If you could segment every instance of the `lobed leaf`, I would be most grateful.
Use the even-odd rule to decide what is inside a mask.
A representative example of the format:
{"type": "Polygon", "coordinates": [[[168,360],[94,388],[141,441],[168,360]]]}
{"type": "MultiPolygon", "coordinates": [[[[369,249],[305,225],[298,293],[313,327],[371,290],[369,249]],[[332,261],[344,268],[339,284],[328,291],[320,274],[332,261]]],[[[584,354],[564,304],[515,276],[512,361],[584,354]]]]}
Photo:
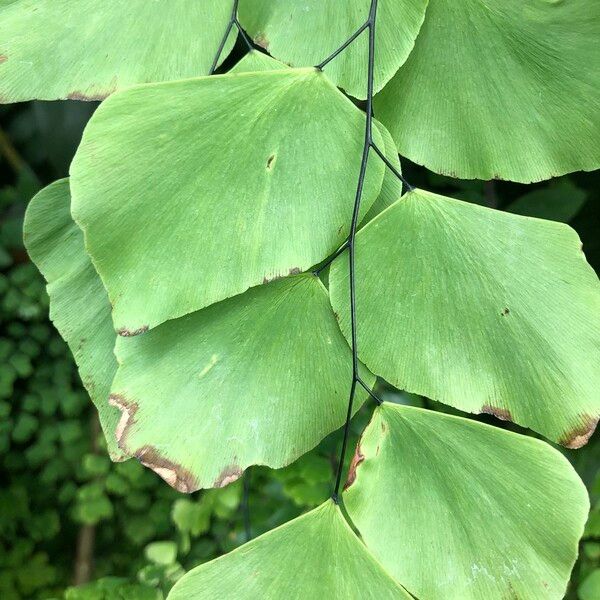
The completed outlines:
{"type": "MultiPolygon", "coordinates": [[[[342,11],[337,0],[307,0],[301,3],[289,2],[285,0],[241,0],[239,10],[240,20],[257,45],[262,47],[275,57],[294,66],[303,67],[320,64],[349,38],[367,19],[369,14],[370,0],[352,0],[345,2],[342,11]]],[[[413,47],[425,15],[428,0],[379,0],[376,27],[376,56],[374,78],[374,91],[380,90],[406,60],[413,47]]],[[[368,35],[364,32],[326,67],[327,73],[334,83],[356,98],[365,99],[367,91],[368,35]]]]}
{"type": "Polygon", "coordinates": [[[347,600],[411,599],[409,595],[387,574],[354,534],[336,505],[330,500],[315,509],[257,538],[224,556],[191,570],[176,583],[167,600],[175,600],[236,598],[240,600],[260,598],[264,599],[337,598],[347,600]]]}
{"type": "Polygon", "coordinates": [[[563,598],[589,508],[585,487],[566,459],[544,442],[465,419],[412,407],[384,403],[375,413],[357,448],[344,500],[350,516],[373,554],[392,575],[417,597],[433,600],[502,600],[506,598],[522,598],[547,600],[563,598]]]}
{"type": "Polygon", "coordinates": [[[72,351],[83,383],[98,411],[100,421],[112,460],[121,460],[125,457],[116,444],[115,431],[120,412],[108,404],[110,388],[117,366],[113,351],[115,340],[107,294],[84,248],[83,234],[71,218],[70,209],[69,179],[64,179],[51,184],[36,195],[28,205],[24,223],[24,242],[31,258],[48,282],[47,290],[50,298],[50,318],[72,351]]]}
{"type": "MultiPolygon", "coordinates": [[[[356,235],[357,301],[359,356],[370,370],[396,386],[474,413],[488,413],[533,429],[570,448],[582,447],[593,433],[600,415],[600,374],[597,367],[600,362],[600,285],[594,272],[585,261],[576,233],[564,224],[512,215],[415,189],[378,216],[356,235]]],[[[343,255],[333,263],[330,274],[331,301],[347,339],[350,334],[347,257],[343,255]]]]}
{"type": "MultiPolygon", "coordinates": [[[[325,76],[314,69],[291,69],[208,77],[177,82],[142,86],[111,96],[91,118],[71,168],[74,216],[85,232],[87,249],[106,287],[112,304],[115,328],[123,335],[132,335],[274,279],[307,270],[341,245],[348,233],[364,136],[364,114],[330,84],[325,76]]],[[[363,214],[371,207],[381,188],[384,164],[375,156],[369,167],[365,184],[363,214]]],[[[381,135],[375,131],[376,141],[381,144],[381,135]]]]}
{"type": "MultiPolygon", "coordinates": [[[[115,91],[140,83],[170,80],[208,74],[229,21],[233,1],[207,0],[197,3],[186,0],[101,0],[0,0],[0,102],[18,102],[31,99],[53,100],[58,99],[101,100],[115,91]]],[[[236,37],[232,33],[220,58],[225,58],[233,47],[236,37]]]]}
{"type": "MultiPolygon", "coordinates": [[[[237,479],[248,465],[262,464],[277,468],[288,464],[312,448],[326,435],[344,424],[352,372],[351,353],[337,325],[323,285],[313,274],[304,274],[257,287],[245,293],[184,317],[167,322],[142,336],[118,339],[115,351],[120,365],[112,387],[111,402],[123,411],[117,434],[120,447],[162,476],[169,484],[184,492],[210,487],[222,487],[237,479]]],[[[372,384],[375,378],[365,370],[364,378],[372,384]]],[[[360,406],[366,395],[360,394],[356,407],[360,406]]]]}
{"type": "Polygon", "coordinates": [[[557,1],[481,0],[430,0],[426,18],[412,53],[405,64],[375,100],[375,110],[378,117],[390,130],[402,155],[436,172],[460,178],[503,179],[524,182],[538,181],[577,170],[592,170],[600,167],[600,56],[597,47],[600,31],[600,3],[583,0],[557,1]]]}

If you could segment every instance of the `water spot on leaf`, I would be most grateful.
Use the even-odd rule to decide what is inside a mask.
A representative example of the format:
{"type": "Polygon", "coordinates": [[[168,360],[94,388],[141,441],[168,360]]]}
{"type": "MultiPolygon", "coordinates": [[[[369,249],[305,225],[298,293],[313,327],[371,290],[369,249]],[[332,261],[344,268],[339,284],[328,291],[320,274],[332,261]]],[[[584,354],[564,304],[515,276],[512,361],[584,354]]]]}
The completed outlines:
{"type": "Polygon", "coordinates": [[[219,358],[216,354],[213,354],[210,359],[208,363],[207,363],[199,374],[199,378],[201,378],[205,376],[217,363],[219,358]]]}

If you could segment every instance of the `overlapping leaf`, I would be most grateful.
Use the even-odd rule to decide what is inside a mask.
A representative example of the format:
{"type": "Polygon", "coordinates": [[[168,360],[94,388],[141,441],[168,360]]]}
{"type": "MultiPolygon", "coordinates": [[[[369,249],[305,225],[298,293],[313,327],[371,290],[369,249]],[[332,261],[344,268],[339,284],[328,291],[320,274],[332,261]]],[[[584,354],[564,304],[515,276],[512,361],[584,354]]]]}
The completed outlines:
{"type": "Polygon", "coordinates": [[[28,207],[24,227],[24,240],[29,254],[48,282],[47,288],[50,299],[50,316],[54,324],[73,352],[83,383],[96,406],[111,456],[115,460],[124,457],[116,444],[115,431],[120,412],[109,405],[108,400],[111,385],[117,366],[113,351],[115,337],[107,294],[84,249],[83,235],[71,218],[69,184],[67,179],[56,182],[43,190],[33,198],[28,207]]]}
{"type": "MultiPolygon", "coordinates": [[[[291,69],[254,73],[244,73],[137,87],[110,97],[92,117],[72,166],[73,215],[85,232],[86,245],[111,299],[115,326],[124,335],[134,334],[241,292],[255,285],[309,268],[337,248],[347,236],[364,136],[364,114],[330,84],[323,74],[313,69],[291,69]]],[[[362,214],[367,212],[380,191],[384,164],[375,156],[367,171],[362,214]]],[[[375,131],[376,142],[381,146],[381,135],[375,131]]]]}
{"type": "Polygon", "coordinates": [[[236,598],[240,600],[261,598],[265,600],[326,598],[350,600],[373,600],[410,599],[410,595],[388,575],[353,533],[336,505],[328,501],[312,511],[273,530],[246,544],[227,555],[193,569],[176,584],[168,596],[168,600],[180,600],[236,598]]]}
{"type": "Polygon", "coordinates": [[[414,49],[406,63],[375,100],[376,114],[391,131],[402,155],[437,172],[456,177],[486,179],[498,178],[524,182],[536,181],[577,170],[591,170],[600,167],[600,53],[597,48],[600,37],[600,3],[584,0],[523,2],[519,0],[464,0],[431,0],[424,23],[414,49]]]}
{"type": "MultiPolygon", "coordinates": [[[[294,66],[312,66],[320,63],[339,47],[366,21],[369,14],[370,0],[353,0],[345,2],[342,10],[338,0],[307,0],[301,3],[284,0],[241,0],[239,14],[243,25],[253,37],[256,44],[266,49],[275,57],[294,66]]],[[[374,79],[375,91],[380,90],[404,62],[412,49],[424,18],[427,0],[379,0],[376,27],[376,57],[374,79]]],[[[352,96],[365,99],[367,90],[368,36],[364,33],[326,67],[328,74],[334,82],[352,96]]]]}
{"type": "MultiPolygon", "coordinates": [[[[337,325],[324,288],[315,275],[305,274],[264,285],[195,313],[166,323],[138,337],[118,339],[116,353],[120,366],[112,388],[111,401],[124,412],[117,433],[122,449],[153,469],[178,490],[189,492],[199,488],[221,487],[238,478],[246,467],[253,464],[264,464],[274,467],[284,466],[312,448],[326,435],[344,423],[352,372],[350,350],[337,325]]],[[[366,372],[364,377],[372,383],[374,378],[366,372]]]]}
{"type": "MultiPolygon", "coordinates": [[[[379,195],[363,218],[363,224],[369,221],[397,200],[402,195],[402,183],[390,169],[386,169],[384,175],[379,195]]],[[[247,53],[229,72],[248,72],[290,68],[286,65],[261,52],[254,50],[247,53]]],[[[397,170],[401,173],[401,166],[397,149],[390,132],[379,122],[373,119],[373,126],[378,130],[382,137],[382,144],[381,151],[397,170]]]]}
{"type": "MultiPolygon", "coordinates": [[[[102,99],[113,92],[138,83],[170,80],[208,74],[231,14],[233,0],[204,0],[198,3],[187,0],[101,0],[0,0],[0,102],[16,102],[35,98],[48,100],[69,98],[80,100],[102,99]]],[[[223,51],[222,58],[226,57],[233,46],[235,37],[232,33],[223,51]]]]}
{"type": "MultiPolygon", "coordinates": [[[[369,369],[398,387],[473,412],[483,412],[527,426],[568,447],[576,448],[586,443],[600,416],[600,381],[597,367],[600,362],[600,287],[597,277],[584,259],[576,233],[564,224],[512,215],[417,190],[406,195],[368,224],[357,236],[356,255],[359,356],[369,369]]],[[[330,276],[331,300],[345,335],[349,336],[347,258],[342,255],[332,266],[330,276]]]]}
{"type": "Polygon", "coordinates": [[[344,495],[346,508],[367,546],[393,576],[417,597],[432,600],[502,600],[506,598],[527,598],[533,600],[558,600],[563,597],[589,508],[585,487],[566,459],[544,442],[465,419],[415,408],[385,403],[376,411],[358,446],[350,475],[350,485],[344,495]]]}

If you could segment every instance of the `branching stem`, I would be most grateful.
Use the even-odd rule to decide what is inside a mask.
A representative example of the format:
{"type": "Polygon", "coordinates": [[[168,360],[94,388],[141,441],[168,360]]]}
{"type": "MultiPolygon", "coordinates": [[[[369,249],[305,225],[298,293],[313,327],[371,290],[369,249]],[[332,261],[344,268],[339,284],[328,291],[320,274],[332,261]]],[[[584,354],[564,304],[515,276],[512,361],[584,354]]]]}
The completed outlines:
{"type": "Polygon", "coordinates": [[[240,23],[237,16],[239,0],[234,0],[231,15],[224,34],[222,38],[215,57],[209,72],[210,76],[216,71],[220,58],[228,38],[233,27],[235,26],[246,44],[249,50],[253,49],[252,43],[240,23]]]}
{"type": "Polygon", "coordinates": [[[375,31],[377,7],[377,0],[371,0],[369,15],[365,24],[343,45],[319,66],[324,66],[342,51],[360,35],[364,29],[368,29],[368,60],[366,117],[363,150],[349,237],[347,243],[349,262],[351,335],[352,361],[352,379],[342,444],[337,470],[335,484],[332,498],[337,504],[339,501],[339,492],[348,440],[353,406],[357,384],[367,389],[359,375],[359,367],[357,337],[355,262],[355,240],[370,149],[373,147],[372,128],[373,112],[372,108],[373,94],[375,40],[375,31]]]}

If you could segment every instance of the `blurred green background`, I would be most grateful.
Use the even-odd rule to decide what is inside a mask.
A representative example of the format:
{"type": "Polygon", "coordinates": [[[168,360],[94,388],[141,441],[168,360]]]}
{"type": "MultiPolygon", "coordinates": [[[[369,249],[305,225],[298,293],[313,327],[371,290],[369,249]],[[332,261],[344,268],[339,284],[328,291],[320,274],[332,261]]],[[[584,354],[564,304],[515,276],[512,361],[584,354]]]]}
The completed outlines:
{"type": "MultiPolygon", "coordinates": [[[[114,465],[108,459],[94,410],[82,387],[68,349],[48,320],[48,300],[42,278],[28,259],[22,243],[23,212],[35,191],[66,174],[83,129],[95,107],[93,103],[68,102],[34,102],[0,108],[0,598],[160,599],[187,569],[232,550],[246,539],[245,520],[249,514],[251,536],[256,536],[324,501],[330,494],[342,434],[331,434],[320,446],[283,471],[253,468],[245,479],[226,488],[187,495],[178,493],[134,460],[114,465]]],[[[403,161],[404,173],[412,184],[468,201],[523,214],[569,222],[580,233],[588,259],[598,273],[600,265],[600,172],[580,173],[535,185],[452,180],[403,161]]],[[[593,508],[567,597],[582,600],[600,600],[600,478],[598,470],[600,447],[597,435],[583,450],[565,452],[589,488],[593,508]]],[[[422,398],[404,394],[379,381],[378,393],[388,400],[427,406],[435,410],[452,410],[422,398]]],[[[368,419],[372,406],[367,404],[354,418],[352,445],[368,419]]],[[[480,419],[498,426],[508,426],[490,417],[480,419]]]]}

